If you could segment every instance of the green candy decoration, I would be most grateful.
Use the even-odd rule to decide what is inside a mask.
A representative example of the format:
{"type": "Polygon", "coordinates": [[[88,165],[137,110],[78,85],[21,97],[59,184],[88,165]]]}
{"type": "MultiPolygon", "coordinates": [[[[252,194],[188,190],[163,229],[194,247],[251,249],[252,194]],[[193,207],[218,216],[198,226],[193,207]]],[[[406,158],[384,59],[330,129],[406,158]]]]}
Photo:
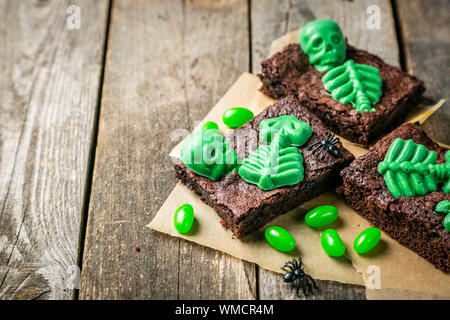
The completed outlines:
{"type": "Polygon", "coordinates": [[[450,213],[450,201],[448,200],[441,200],[435,207],[435,212],[438,213],[442,214],[446,214],[450,213]]]}
{"type": "Polygon", "coordinates": [[[320,72],[327,72],[322,79],[325,88],[330,91],[333,98],[344,104],[351,103],[353,107],[361,113],[367,111],[376,111],[372,106],[378,102],[382,93],[382,80],[378,69],[368,65],[355,64],[351,59],[344,63],[346,56],[346,43],[341,30],[335,22],[328,20],[315,20],[305,25],[300,32],[299,40],[301,49],[305,52],[308,57],[311,64],[320,72]]]}
{"type": "Polygon", "coordinates": [[[286,252],[290,251],[295,248],[296,242],[293,236],[286,230],[280,227],[276,226],[270,226],[265,231],[265,237],[269,244],[274,248],[282,252],[286,252]]]}
{"type": "Polygon", "coordinates": [[[325,74],[322,79],[325,88],[330,91],[333,98],[343,104],[351,103],[353,107],[361,113],[367,111],[373,112],[376,109],[371,106],[378,102],[382,93],[382,79],[378,69],[369,65],[359,64],[355,64],[353,60],[348,60],[343,64],[332,69],[325,74]]]}
{"type": "Polygon", "coordinates": [[[257,184],[262,190],[271,190],[282,186],[298,184],[304,178],[303,158],[300,151],[297,147],[287,147],[289,140],[282,135],[278,135],[270,145],[264,145],[259,147],[250,154],[248,158],[244,159],[238,171],[239,175],[246,181],[253,184],[257,184]]]}
{"type": "Polygon", "coordinates": [[[446,170],[447,180],[448,181],[444,182],[443,189],[442,189],[444,193],[450,193],[450,150],[447,150],[446,155],[445,153],[446,170]]]}
{"type": "Polygon", "coordinates": [[[289,115],[284,115],[279,117],[270,119],[266,119],[262,121],[259,126],[260,130],[260,141],[264,143],[270,143],[275,135],[281,134],[289,139],[289,144],[293,146],[301,146],[309,139],[312,134],[312,130],[310,126],[306,123],[297,119],[295,116],[289,115]]]}
{"type": "Polygon", "coordinates": [[[222,117],[224,124],[225,124],[231,128],[237,128],[241,126],[252,119],[253,119],[254,115],[253,112],[248,109],[240,107],[234,107],[236,108],[231,108],[227,110],[224,112],[222,117]]]}
{"type": "Polygon", "coordinates": [[[184,234],[188,233],[192,226],[194,221],[194,214],[193,207],[189,204],[183,204],[175,211],[174,220],[174,225],[176,229],[179,233],[184,234]]]}
{"type": "Polygon", "coordinates": [[[444,219],[444,220],[443,224],[445,228],[449,233],[450,231],[450,214],[447,214],[444,219]]]}
{"type": "Polygon", "coordinates": [[[345,245],[336,231],[332,229],[326,229],[322,234],[321,239],[321,243],[322,247],[327,254],[333,257],[339,257],[344,255],[345,251],[345,245]]]}
{"type": "Polygon", "coordinates": [[[182,147],[181,154],[181,160],[189,169],[198,174],[209,178],[216,181],[233,171],[237,165],[237,156],[232,148],[229,147],[224,138],[217,130],[212,130],[207,129],[203,130],[197,131],[188,136],[182,147]]]}
{"type": "Polygon", "coordinates": [[[341,29],[335,22],[328,20],[316,20],[306,24],[301,30],[299,38],[300,45],[302,49],[307,55],[312,65],[320,72],[325,72],[341,64],[345,61],[346,53],[346,44],[341,29]]]}
{"type": "Polygon", "coordinates": [[[439,182],[444,182],[443,193],[450,193],[450,151],[446,151],[446,164],[436,164],[437,156],[436,152],[428,150],[425,146],[415,143],[411,140],[403,140],[397,137],[390,146],[383,161],[379,163],[378,168],[379,173],[383,175],[387,188],[394,197],[407,196],[405,197],[423,196],[431,192],[437,191],[439,182]]]}
{"type": "Polygon", "coordinates": [[[261,121],[260,126],[260,138],[261,142],[270,142],[270,145],[263,145],[259,147],[248,156],[242,163],[238,171],[239,175],[246,181],[256,185],[263,190],[271,190],[283,186],[296,184],[303,180],[304,175],[303,160],[302,154],[298,148],[291,145],[300,146],[308,140],[312,133],[311,127],[306,123],[299,120],[293,116],[281,116],[276,118],[268,119],[261,121]]]}
{"type": "Polygon", "coordinates": [[[356,238],[353,245],[355,251],[360,254],[363,254],[368,252],[375,248],[380,241],[381,237],[381,233],[380,229],[373,227],[371,227],[361,232],[356,238]]]}
{"type": "Polygon", "coordinates": [[[219,128],[216,122],[212,121],[207,121],[202,127],[203,130],[207,130],[209,129],[214,130],[218,130],[219,128]]]}
{"type": "Polygon", "coordinates": [[[308,212],[305,216],[305,222],[309,227],[317,228],[325,226],[334,222],[338,217],[338,211],[336,207],[329,205],[323,205],[315,208],[308,212]]]}
{"type": "Polygon", "coordinates": [[[450,232],[450,201],[448,200],[443,200],[436,205],[435,209],[435,213],[438,213],[445,216],[443,223],[444,226],[446,230],[450,232]]]}

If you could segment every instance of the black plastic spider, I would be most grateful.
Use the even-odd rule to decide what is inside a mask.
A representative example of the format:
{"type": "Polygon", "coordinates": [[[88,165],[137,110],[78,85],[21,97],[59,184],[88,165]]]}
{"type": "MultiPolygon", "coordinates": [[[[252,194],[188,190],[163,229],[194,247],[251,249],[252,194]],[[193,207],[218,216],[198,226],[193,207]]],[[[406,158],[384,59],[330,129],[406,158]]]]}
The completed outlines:
{"type": "Polygon", "coordinates": [[[317,290],[319,290],[313,278],[307,274],[303,271],[302,262],[301,258],[299,257],[298,261],[295,259],[286,263],[281,269],[287,273],[283,277],[283,282],[292,282],[296,280],[296,293],[299,297],[299,291],[301,285],[304,295],[308,297],[309,293],[313,294],[313,286],[317,290]]]}
{"type": "Polygon", "coordinates": [[[316,147],[312,150],[311,154],[315,154],[316,153],[315,157],[316,159],[323,153],[324,153],[320,159],[320,162],[324,160],[327,153],[327,152],[333,155],[334,157],[338,157],[340,154],[340,152],[336,145],[339,142],[339,138],[334,136],[336,135],[330,131],[327,135],[326,138],[320,141],[316,142],[309,146],[308,151],[310,151],[315,145],[316,147]]]}

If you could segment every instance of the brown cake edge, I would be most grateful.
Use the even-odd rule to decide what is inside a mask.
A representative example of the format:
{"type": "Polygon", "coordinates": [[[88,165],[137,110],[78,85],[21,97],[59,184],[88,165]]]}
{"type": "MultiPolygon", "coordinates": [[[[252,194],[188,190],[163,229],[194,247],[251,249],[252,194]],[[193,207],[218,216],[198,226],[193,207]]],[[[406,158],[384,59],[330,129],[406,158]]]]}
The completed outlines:
{"type": "Polygon", "coordinates": [[[336,190],[349,206],[375,226],[381,229],[394,239],[434,265],[442,271],[446,272],[450,271],[448,249],[439,242],[434,240],[433,230],[429,229],[424,225],[418,225],[407,219],[403,219],[400,211],[391,210],[389,204],[384,207],[376,202],[376,197],[371,194],[372,189],[367,189],[356,183],[352,178],[358,173],[354,170],[360,171],[365,169],[361,166],[360,161],[368,161],[371,152],[388,151],[379,148],[380,145],[385,144],[394,138],[399,136],[403,139],[420,138],[426,143],[426,147],[434,151],[441,149],[437,144],[432,141],[420,127],[412,124],[404,124],[387,136],[371,147],[368,153],[358,158],[348,167],[341,171],[342,184],[336,190]],[[411,136],[405,136],[404,132],[410,132],[411,136]],[[413,230],[416,232],[405,232],[404,230],[413,230]]]}

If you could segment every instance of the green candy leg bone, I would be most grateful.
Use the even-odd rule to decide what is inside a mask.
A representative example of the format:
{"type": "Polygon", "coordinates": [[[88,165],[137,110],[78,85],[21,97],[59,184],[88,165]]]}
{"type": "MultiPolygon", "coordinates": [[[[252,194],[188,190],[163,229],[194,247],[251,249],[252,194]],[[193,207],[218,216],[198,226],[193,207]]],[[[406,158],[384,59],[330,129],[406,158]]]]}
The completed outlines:
{"type": "Polygon", "coordinates": [[[442,164],[436,164],[437,156],[436,152],[428,150],[424,145],[414,143],[412,140],[403,140],[397,137],[392,143],[387,152],[384,161],[380,162],[378,166],[378,170],[384,177],[385,183],[391,194],[395,197],[405,196],[409,197],[422,196],[432,192],[437,191],[439,183],[444,182],[443,193],[450,193],[450,150],[446,152],[446,163],[442,164]]]}

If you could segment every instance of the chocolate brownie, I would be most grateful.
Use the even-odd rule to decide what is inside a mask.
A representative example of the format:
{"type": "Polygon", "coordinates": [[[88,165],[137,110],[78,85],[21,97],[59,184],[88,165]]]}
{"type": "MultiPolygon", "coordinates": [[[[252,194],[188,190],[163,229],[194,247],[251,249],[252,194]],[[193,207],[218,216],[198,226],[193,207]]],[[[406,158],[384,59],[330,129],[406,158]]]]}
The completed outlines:
{"type": "Polygon", "coordinates": [[[288,95],[292,95],[298,98],[300,103],[321,119],[327,126],[340,135],[354,142],[364,145],[368,145],[382,134],[390,131],[398,124],[404,120],[410,109],[425,90],[423,82],[415,77],[404,72],[399,68],[386,64],[378,57],[348,45],[347,50],[347,59],[352,59],[355,63],[371,65],[379,69],[383,82],[383,92],[379,102],[373,106],[377,111],[360,113],[349,104],[344,105],[332,98],[324,87],[322,77],[325,73],[318,72],[309,62],[308,58],[298,44],[290,44],[280,52],[262,62],[262,73],[257,76],[264,82],[261,91],[272,98],[281,98],[288,95]]]}
{"type": "Polygon", "coordinates": [[[240,238],[258,229],[280,215],[296,208],[303,203],[323,193],[336,185],[340,170],[349,164],[354,158],[352,154],[344,148],[340,142],[336,145],[340,152],[340,156],[335,158],[329,153],[322,162],[318,160],[307,149],[310,145],[325,138],[328,131],[319,119],[299,104],[296,99],[289,97],[270,106],[263,112],[241,127],[233,131],[226,137],[230,146],[234,148],[240,159],[247,157],[251,151],[255,150],[259,143],[259,125],[262,120],[287,115],[292,115],[309,124],[313,131],[312,135],[309,139],[300,149],[304,159],[304,179],[296,185],[282,187],[267,191],[261,190],[258,186],[248,183],[241,178],[237,172],[231,173],[217,182],[199,175],[189,169],[181,162],[175,165],[176,177],[201,196],[206,203],[216,210],[218,214],[232,232],[236,238],[240,238]]]}
{"type": "Polygon", "coordinates": [[[348,203],[354,209],[373,224],[383,230],[398,242],[414,251],[443,271],[450,271],[450,234],[443,225],[444,216],[433,213],[437,203],[443,200],[450,200],[450,194],[446,194],[441,191],[433,192],[424,196],[408,197],[403,196],[396,198],[392,196],[385,184],[383,176],[379,173],[377,167],[379,162],[383,161],[391,143],[397,137],[404,140],[411,139],[416,143],[424,145],[428,149],[436,152],[438,156],[438,162],[443,164],[446,150],[435,143],[428,137],[420,127],[412,124],[404,124],[370,148],[369,152],[353,161],[351,165],[340,172],[344,183],[336,190],[348,203]]]}

